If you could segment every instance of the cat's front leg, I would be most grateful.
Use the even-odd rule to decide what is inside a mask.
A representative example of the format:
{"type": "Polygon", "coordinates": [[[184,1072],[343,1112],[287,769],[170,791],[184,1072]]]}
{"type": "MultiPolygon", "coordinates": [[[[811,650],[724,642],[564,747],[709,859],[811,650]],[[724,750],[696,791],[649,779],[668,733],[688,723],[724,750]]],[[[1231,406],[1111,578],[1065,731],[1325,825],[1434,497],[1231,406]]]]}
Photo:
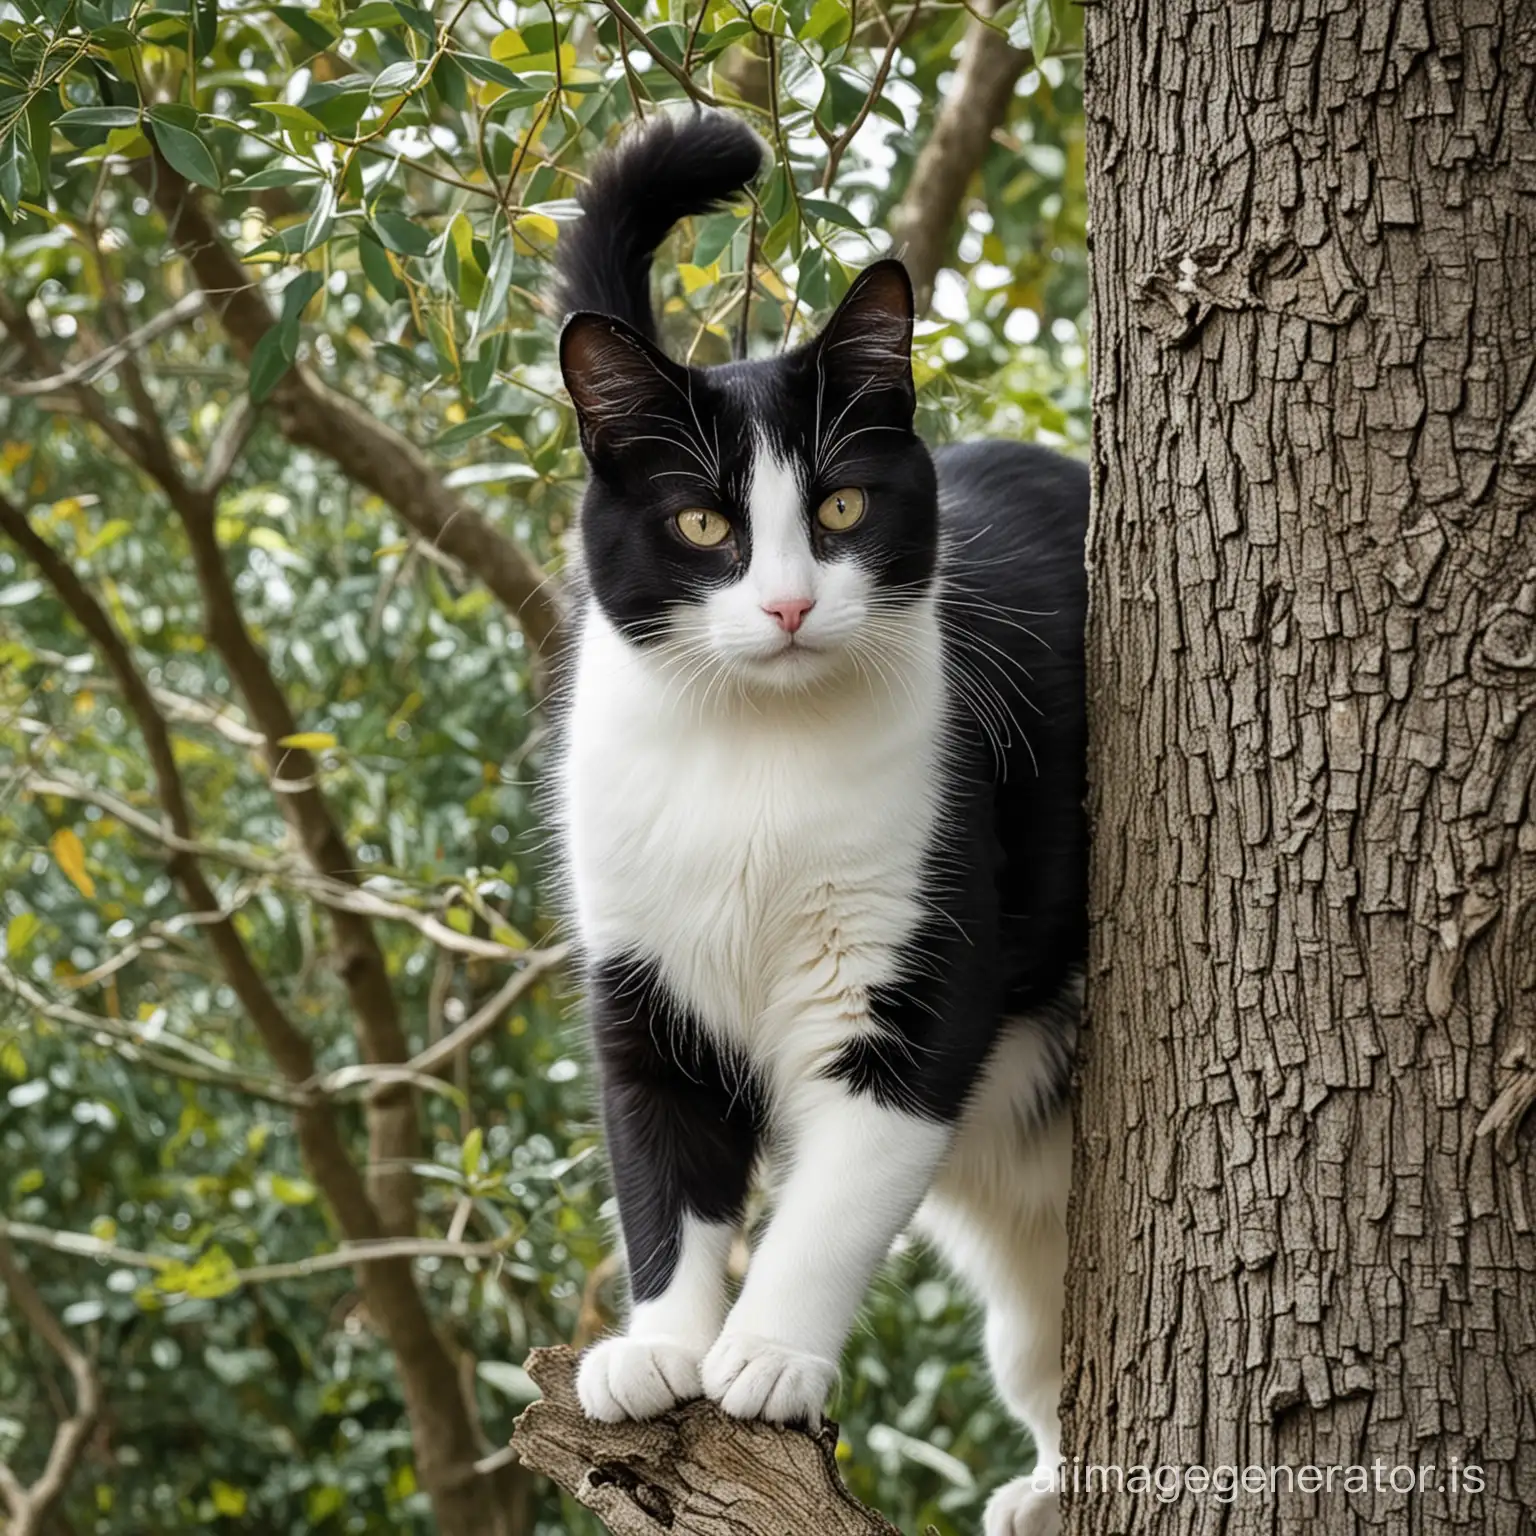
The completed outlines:
{"type": "Polygon", "coordinates": [[[833,1078],[805,1083],[789,1108],[790,1163],[769,1224],[754,1252],[740,1296],[703,1363],[703,1391],[733,1417],[817,1423],[837,1372],[842,1348],[874,1272],[921,1202],[951,1138],[948,1126],[886,1104],[833,1078]]]}
{"type": "Polygon", "coordinates": [[[623,1335],[598,1342],[584,1353],[578,1374],[578,1396],[587,1415],[610,1422],[653,1417],[702,1392],[701,1365],[725,1318],[727,1258],[739,1226],[756,1152],[761,1118],[760,1096],[745,1069],[736,1070],[666,991],[653,966],[625,958],[594,967],[590,990],[605,1128],[630,1276],[632,1309],[623,1335]]]}

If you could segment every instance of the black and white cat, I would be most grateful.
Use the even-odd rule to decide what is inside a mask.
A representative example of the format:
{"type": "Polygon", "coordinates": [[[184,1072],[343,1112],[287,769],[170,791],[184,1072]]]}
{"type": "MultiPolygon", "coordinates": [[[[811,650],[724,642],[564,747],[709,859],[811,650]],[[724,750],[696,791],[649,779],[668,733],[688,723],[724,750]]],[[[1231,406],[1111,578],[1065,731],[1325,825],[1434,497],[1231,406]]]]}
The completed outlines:
{"type": "MultiPolygon", "coordinates": [[[[674,223],[742,190],[761,170],[762,144],[734,118],[710,114],[654,122],[599,160],[559,251],[566,309],[560,357],[592,472],[581,515],[581,606],[557,794],[633,1300],[626,1331],[589,1349],[578,1377],[583,1407],[598,1419],[645,1418],[702,1392],[734,1416],[817,1421],[871,1275],[913,1217],[980,1294],[997,1388],[1034,1435],[1042,1475],[1055,1470],[1070,1122],[1066,1099],[1085,943],[1084,539],[1088,492],[1084,468],[1036,447],[992,442],[929,451],[913,432],[912,288],[897,261],[866,269],[817,339],[784,355],[704,369],[681,366],[659,350],[648,291],[652,253],[674,223]],[[775,1201],[737,1297],[728,1295],[727,1262],[758,1167],[772,1170],[775,1201]]],[[[987,1536],[1035,1536],[1057,1529],[1056,1499],[1027,1476],[1003,1488],[987,1508],[987,1536]]]]}

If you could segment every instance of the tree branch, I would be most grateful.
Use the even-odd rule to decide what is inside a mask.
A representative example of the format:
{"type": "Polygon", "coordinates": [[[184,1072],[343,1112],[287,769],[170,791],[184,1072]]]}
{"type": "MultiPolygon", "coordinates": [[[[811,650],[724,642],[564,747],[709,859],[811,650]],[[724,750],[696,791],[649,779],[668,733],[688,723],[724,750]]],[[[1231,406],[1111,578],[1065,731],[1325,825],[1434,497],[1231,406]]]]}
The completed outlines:
{"type": "Polygon", "coordinates": [[[542,1472],[600,1518],[615,1536],[782,1536],[787,1532],[832,1536],[901,1536],[893,1525],[855,1500],[843,1484],[836,1466],[837,1429],[829,1423],[817,1435],[728,1418],[709,1402],[688,1402],[660,1419],[641,1423],[604,1424],[585,1417],[575,1393],[576,1352],[566,1348],[534,1350],[526,1368],[544,1395],[517,1420],[511,1447],[525,1465],[542,1472]]]}
{"type": "MultiPolygon", "coordinates": [[[[420,1478],[446,1526],[483,1529],[491,1536],[503,1528],[497,1477],[482,1477],[473,1470],[480,1453],[454,1365],[435,1330],[408,1259],[393,1258],[358,1266],[359,1287],[394,1356],[410,1419],[420,1478]]],[[[166,724],[114,623],[65,560],[35,532],[20,509],[0,495],[0,529],[28,556],[95,644],[139,726],[156,779],[162,807],[177,839],[195,842],[195,829],[166,724]]],[[[294,1108],[293,1117],[303,1161],[349,1242],[373,1242],[390,1237],[342,1137],[332,1104],[315,1094],[294,1108]]],[[[227,979],[284,1079],[301,1089],[315,1077],[315,1060],[308,1042],[289,1019],[249,956],[232,922],[226,917],[205,927],[227,979]]],[[[200,912],[219,911],[219,904],[194,855],[174,853],[169,866],[193,908],[200,912]]]]}
{"type": "Polygon", "coordinates": [[[204,303],[203,295],[199,292],[184,296],[172,305],[102,351],[47,378],[32,380],[13,380],[0,383],[0,394],[17,397],[41,395],[91,381],[155,339],[200,312],[204,303]]]}
{"type": "Polygon", "coordinates": [[[1011,48],[1004,33],[974,14],[966,31],[956,75],[935,116],[933,128],[915,163],[910,182],[888,221],[895,252],[904,260],[913,284],[919,313],[925,311],[931,299],[934,281],[952,242],[955,223],[971,180],[983,162],[994,131],[1005,121],[1015,83],[1034,62],[1032,51],[1011,48]]]}
{"type": "MultiPolygon", "coordinates": [[[[547,675],[558,649],[564,613],[557,587],[527,554],[445,485],[438,471],[415,445],[302,365],[294,365],[270,397],[282,430],[290,440],[329,456],[347,476],[382,498],[401,518],[482,580],[520,624],[537,666],[547,675]]],[[[139,163],[140,173],[165,218],[170,238],[183,256],[238,351],[247,358],[275,319],[264,297],[222,237],[198,196],[159,155],[139,163]]]]}
{"type": "Polygon", "coordinates": [[[6,1536],[36,1536],[43,1531],[53,1505],[61,1498],[99,1419],[102,1406],[101,1382],[91,1362],[76,1348],[43,1299],[31,1276],[21,1267],[8,1243],[0,1236],[0,1281],[9,1293],[13,1306],[32,1333],[60,1358],[72,1379],[75,1403],[74,1412],[59,1423],[43,1472],[30,1486],[23,1485],[12,1469],[0,1466],[0,1489],[11,1509],[6,1536]]]}

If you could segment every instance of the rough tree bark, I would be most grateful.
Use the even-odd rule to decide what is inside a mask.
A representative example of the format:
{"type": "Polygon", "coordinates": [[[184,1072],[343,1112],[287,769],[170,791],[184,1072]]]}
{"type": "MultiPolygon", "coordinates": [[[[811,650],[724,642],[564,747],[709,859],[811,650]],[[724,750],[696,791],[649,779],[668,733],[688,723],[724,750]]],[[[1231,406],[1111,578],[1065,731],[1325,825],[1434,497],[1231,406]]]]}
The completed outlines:
{"type": "Polygon", "coordinates": [[[559,1348],[533,1351],[526,1366],[544,1396],[519,1418],[511,1445],[524,1465],[545,1473],[602,1520],[613,1536],[869,1536],[901,1536],[893,1525],[851,1497],[836,1468],[837,1428],[826,1424],[818,1435],[729,1419],[705,1401],[691,1402],[654,1421],[608,1425],[585,1417],[575,1392],[576,1351],[559,1348]]]}
{"type": "Polygon", "coordinates": [[[1530,1108],[1536,1088],[1536,270],[1536,13],[1525,0],[1247,0],[1192,6],[1117,0],[1088,10],[1089,210],[1094,242],[1095,510],[1090,542],[1094,938],[1072,1232],[1066,1420],[1068,1456],[1117,1463],[1433,1466],[1422,1491],[1334,1492],[1173,1501],[1069,1491],[1070,1532],[1531,1531],[1536,1499],[1536,1248],[1530,1108]],[[1458,1461],[1485,1469],[1481,1497],[1451,1473],[1458,1461]]]}

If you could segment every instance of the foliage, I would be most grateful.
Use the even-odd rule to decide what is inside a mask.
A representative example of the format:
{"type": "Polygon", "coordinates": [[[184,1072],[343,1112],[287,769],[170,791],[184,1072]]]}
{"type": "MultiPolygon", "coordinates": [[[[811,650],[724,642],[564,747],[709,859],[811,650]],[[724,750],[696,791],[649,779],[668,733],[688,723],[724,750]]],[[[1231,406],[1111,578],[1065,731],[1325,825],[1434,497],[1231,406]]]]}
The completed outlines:
{"type": "MultiPolygon", "coordinates": [[[[246,625],[282,688],[359,874],[395,906],[373,925],[413,1051],[475,1013],[526,951],[556,937],[536,794],[544,747],[529,646],[484,586],[322,455],[286,440],[280,413],[263,408],[297,364],[430,453],[446,484],[554,573],[583,471],[554,364],[545,272],[590,156],[629,120],[695,96],[748,113],[776,153],[751,202],[680,232],[657,280],[671,345],[701,362],[782,344],[826,310],[872,253],[943,98],[967,11],[837,0],[644,5],[463,3],[430,11],[404,0],[306,6],[190,0],[18,0],[0,6],[0,280],[14,312],[0,383],[46,377],[24,329],[61,373],[154,323],[197,286],[177,241],[178,200],[199,196],[278,318],[249,354],[218,323],[227,296],[40,392],[0,394],[0,486],[103,604],[169,719],[208,878],[279,1001],[312,1042],[322,1075],[360,1062],[348,990],[330,960],[332,925],[279,803],[284,791],[210,627],[185,518],[125,444],[143,426],[189,482],[223,458],[214,532],[246,625]],[[489,952],[440,947],[419,931],[425,913],[489,952]]],[[[33,564],[0,538],[0,931],[9,986],[0,998],[0,1184],[24,1263],[103,1379],[109,1408],[68,1492],[72,1530],[431,1531],[434,1517],[418,1478],[395,1362],[346,1267],[303,1268],[342,1236],[300,1155],[284,1088],[175,880],[165,844],[119,812],[161,819],[143,737],[100,655],[33,564]],[[60,1253],[47,1232],[83,1239],[60,1253]]],[[[546,976],[419,1100],[424,1144],[415,1179],[422,1237],[498,1245],[414,1265],[448,1348],[472,1377],[487,1449],[501,1444],[528,1384],[514,1364],[528,1347],[594,1327],[614,1304],[604,1189],[570,999],[546,976]]],[[[1082,138],[1073,13],[1034,1],[1003,8],[994,24],[1054,55],[1026,73],[986,161],[916,352],[926,431],[935,438],[982,431],[1085,442],[1082,138]]],[[[986,1391],[965,1306],[925,1259],[905,1255],[882,1283],[850,1352],[841,1412],[856,1489],[908,1529],[962,1530],[1024,1452],[986,1391]]],[[[0,1461],[32,1469],[45,1457],[63,1386],[57,1361],[0,1311],[0,1461]]],[[[362,1088],[337,1095],[349,1151],[366,1160],[362,1088]]],[[[539,1494],[540,1532],[584,1531],[583,1515],[539,1494]]]]}

